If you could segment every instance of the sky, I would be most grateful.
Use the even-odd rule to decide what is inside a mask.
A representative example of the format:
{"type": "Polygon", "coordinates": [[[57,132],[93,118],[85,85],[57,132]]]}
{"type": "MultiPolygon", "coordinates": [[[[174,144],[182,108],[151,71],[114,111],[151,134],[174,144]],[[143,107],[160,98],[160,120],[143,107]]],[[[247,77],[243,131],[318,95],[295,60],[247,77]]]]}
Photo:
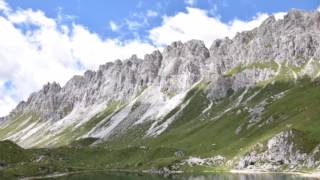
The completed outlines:
{"type": "Polygon", "coordinates": [[[291,9],[316,10],[320,11],[320,0],[195,0],[119,0],[115,1],[97,0],[0,0],[0,111],[0,116],[5,116],[22,100],[26,100],[32,92],[40,90],[42,86],[48,82],[58,82],[63,86],[72,76],[82,74],[86,70],[90,69],[95,70],[99,65],[118,59],[126,59],[134,54],[142,58],[146,53],[150,53],[156,49],[160,49],[178,40],[185,42],[191,39],[201,39],[208,48],[215,39],[227,37],[231,38],[238,32],[252,29],[258,26],[270,15],[274,15],[279,20],[291,9]]]}

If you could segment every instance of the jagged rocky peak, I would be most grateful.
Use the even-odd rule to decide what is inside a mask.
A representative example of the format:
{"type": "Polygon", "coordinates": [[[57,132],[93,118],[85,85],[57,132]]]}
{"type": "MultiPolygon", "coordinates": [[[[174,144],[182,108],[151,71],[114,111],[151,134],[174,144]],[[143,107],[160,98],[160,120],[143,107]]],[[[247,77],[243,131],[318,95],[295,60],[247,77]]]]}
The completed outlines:
{"type": "Polygon", "coordinates": [[[8,118],[13,117],[18,114],[23,113],[35,112],[43,119],[50,120],[57,120],[62,118],[72,111],[73,108],[80,105],[86,107],[90,106],[94,104],[107,103],[115,100],[120,101],[128,101],[140,90],[145,86],[148,86],[158,79],[158,72],[161,66],[162,56],[159,51],[154,51],[153,53],[145,55],[144,60],[140,59],[135,55],[124,61],[118,60],[101,65],[97,71],[87,70],[83,76],[76,75],[67,82],[64,87],[60,87],[60,85],[55,82],[44,85],[40,91],[31,94],[26,102],[22,101],[12,112],[8,118]]]}
{"type": "Polygon", "coordinates": [[[222,71],[223,72],[242,63],[243,64],[247,64],[257,62],[266,62],[275,60],[281,63],[288,60],[293,64],[296,59],[302,58],[309,59],[313,57],[319,57],[319,49],[317,45],[320,41],[319,34],[320,13],[316,11],[312,12],[306,12],[298,10],[291,10],[283,19],[277,20],[272,16],[266,19],[261,26],[251,31],[242,32],[237,34],[233,40],[227,38],[223,40],[215,40],[210,49],[211,56],[217,61],[222,71]]]}
{"type": "Polygon", "coordinates": [[[135,55],[124,61],[118,60],[114,62],[109,62],[104,65],[100,66],[97,72],[87,71],[84,76],[83,84],[77,88],[83,89],[82,93],[79,94],[78,97],[83,97],[82,101],[87,105],[91,105],[95,103],[99,103],[111,101],[116,100],[122,101],[127,100],[133,97],[136,92],[140,90],[143,86],[150,85],[157,77],[159,67],[161,64],[162,56],[157,50],[151,54],[145,56],[144,60],[140,59],[135,55]]]}
{"type": "MultiPolygon", "coordinates": [[[[285,80],[294,81],[305,74],[317,78],[320,74],[320,27],[320,12],[307,12],[292,10],[283,19],[277,20],[272,16],[267,19],[258,27],[252,30],[239,33],[232,39],[228,38],[215,40],[209,50],[200,40],[191,40],[184,43],[177,41],[164,48],[163,52],[155,51],[141,59],[134,55],[126,60],[117,60],[103,64],[95,71],[89,70],[85,72],[83,76],[75,76],[62,87],[56,83],[47,84],[39,91],[32,94],[26,102],[22,102],[14,109],[10,115],[0,121],[11,120],[22,114],[36,114],[43,120],[35,125],[39,129],[47,123],[53,125],[46,131],[58,134],[63,132],[63,128],[76,127],[81,127],[85,124],[106,111],[110,114],[93,127],[88,128],[81,137],[92,136],[102,138],[107,138],[111,135],[123,132],[134,125],[150,121],[151,127],[146,132],[147,136],[160,135],[178,117],[179,113],[183,113],[183,107],[188,105],[184,101],[186,95],[197,82],[205,82],[208,86],[202,86],[209,101],[222,100],[230,89],[237,91],[242,89],[241,95],[237,101],[241,102],[251,87],[256,86],[264,86],[268,83],[285,80]],[[165,118],[179,106],[179,112],[167,119],[165,118]]],[[[25,139],[18,139],[27,130],[16,133],[16,138],[28,146],[33,146],[40,139],[29,136],[25,139]]],[[[46,144],[55,143],[57,139],[52,139],[46,144]]],[[[238,102],[233,106],[238,106],[238,102]]],[[[281,134],[280,139],[284,139],[281,134]]]]}
{"type": "Polygon", "coordinates": [[[180,41],[173,42],[173,43],[165,48],[163,54],[164,58],[177,57],[182,56],[180,57],[193,56],[198,56],[204,59],[209,57],[209,52],[207,48],[205,46],[204,42],[200,40],[191,40],[184,43],[183,43],[180,41]]]}
{"type": "Polygon", "coordinates": [[[150,54],[146,54],[144,57],[144,59],[142,62],[140,71],[141,75],[140,80],[139,78],[138,83],[140,83],[140,86],[143,87],[149,85],[153,83],[159,83],[158,73],[161,66],[163,57],[162,56],[161,52],[158,50],[157,50],[150,54]]]}
{"type": "Polygon", "coordinates": [[[190,40],[189,42],[183,43],[179,41],[173,43],[169,46],[164,49],[163,54],[163,58],[162,65],[160,69],[159,75],[161,79],[160,84],[162,92],[173,94],[178,93],[185,90],[189,88],[196,82],[200,80],[203,74],[202,73],[203,66],[205,66],[205,60],[210,56],[209,51],[204,45],[203,41],[195,40],[190,40]]]}
{"type": "MultiPolygon", "coordinates": [[[[241,88],[254,85],[258,82],[270,79],[274,75],[280,72],[280,65],[287,64],[294,66],[302,66],[311,59],[319,61],[320,53],[320,32],[320,12],[307,12],[295,10],[291,10],[283,19],[277,20],[272,16],[265,20],[261,26],[250,31],[239,33],[232,39],[227,38],[214,41],[210,49],[206,48],[203,42],[198,40],[191,40],[185,43],[178,41],[163,49],[163,53],[156,51],[147,55],[143,59],[133,56],[124,61],[118,60],[99,66],[97,71],[87,70],[83,76],[75,76],[62,87],[55,83],[47,85],[40,91],[31,95],[27,102],[20,103],[14,111],[15,114],[23,112],[37,112],[43,119],[61,119],[76,106],[88,107],[95,104],[108,103],[115,101],[130,101],[143,89],[149,86],[159,86],[163,94],[174,95],[187,90],[195,83],[204,78],[211,83],[208,90],[210,98],[222,98],[230,88],[237,90],[241,88]],[[246,68],[253,64],[262,64],[261,68],[246,68]]],[[[307,72],[317,72],[310,67],[307,72]]]]}
{"type": "Polygon", "coordinates": [[[56,93],[60,91],[61,89],[61,88],[60,84],[55,82],[51,83],[48,82],[47,84],[43,86],[43,90],[42,88],[44,94],[46,94],[52,92],[56,92],[56,93]]]}
{"type": "Polygon", "coordinates": [[[314,11],[308,12],[295,9],[291,9],[284,17],[283,22],[286,26],[286,29],[290,30],[289,29],[302,32],[304,31],[308,31],[314,28],[319,28],[320,20],[320,15],[318,11],[314,11]]]}

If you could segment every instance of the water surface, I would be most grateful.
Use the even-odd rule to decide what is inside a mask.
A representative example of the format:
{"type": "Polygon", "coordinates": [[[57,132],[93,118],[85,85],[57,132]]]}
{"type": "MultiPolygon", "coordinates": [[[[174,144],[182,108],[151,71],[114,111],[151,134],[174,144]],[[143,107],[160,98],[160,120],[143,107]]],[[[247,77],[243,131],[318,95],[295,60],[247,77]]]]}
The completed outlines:
{"type": "Polygon", "coordinates": [[[166,177],[155,175],[144,174],[132,173],[117,173],[97,172],[87,173],[75,174],[57,178],[55,179],[62,180],[313,180],[316,178],[308,178],[295,175],[275,174],[233,174],[229,173],[207,174],[189,174],[173,175],[166,177]]]}

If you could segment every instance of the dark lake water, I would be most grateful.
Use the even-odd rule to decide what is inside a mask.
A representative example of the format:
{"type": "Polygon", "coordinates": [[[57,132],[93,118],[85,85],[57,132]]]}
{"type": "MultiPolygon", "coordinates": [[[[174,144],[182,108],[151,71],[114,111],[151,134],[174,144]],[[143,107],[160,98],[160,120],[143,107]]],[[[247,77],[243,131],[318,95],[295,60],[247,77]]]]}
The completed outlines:
{"type": "Polygon", "coordinates": [[[155,175],[144,174],[122,173],[114,173],[94,172],[96,173],[91,173],[75,174],[57,178],[54,179],[63,180],[312,180],[315,178],[307,178],[299,176],[292,175],[276,174],[231,174],[227,173],[211,174],[190,174],[176,175],[172,175],[167,177],[163,177],[155,175]]]}

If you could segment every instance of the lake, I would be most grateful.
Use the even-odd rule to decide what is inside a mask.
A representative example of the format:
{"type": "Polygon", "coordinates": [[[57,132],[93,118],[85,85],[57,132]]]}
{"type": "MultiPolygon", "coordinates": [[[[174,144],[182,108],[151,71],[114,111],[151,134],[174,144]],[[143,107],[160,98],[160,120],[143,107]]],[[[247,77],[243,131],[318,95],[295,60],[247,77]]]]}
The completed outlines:
{"type": "Polygon", "coordinates": [[[133,173],[117,173],[97,172],[92,173],[86,173],[76,174],[60,177],[54,179],[61,180],[312,180],[316,178],[308,178],[294,175],[276,174],[232,174],[228,173],[210,174],[190,174],[172,175],[167,177],[163,177],[156,175],[143,174],[133,173]]]}

